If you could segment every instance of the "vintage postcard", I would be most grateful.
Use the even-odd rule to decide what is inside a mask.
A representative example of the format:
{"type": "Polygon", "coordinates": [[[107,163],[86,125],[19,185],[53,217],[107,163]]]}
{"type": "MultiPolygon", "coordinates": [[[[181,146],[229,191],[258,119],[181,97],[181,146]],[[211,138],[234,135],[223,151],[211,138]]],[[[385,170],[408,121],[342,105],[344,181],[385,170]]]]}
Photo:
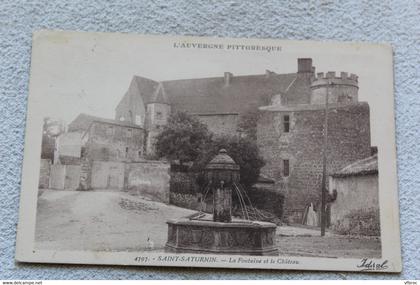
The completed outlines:
{"type": "Polygon", "coordinates": [[[16,256],[16,261],[23,262],[241,268],[401,272],[401,263],[394,115],[392,47],[386,45],[258,39],[152,36],[123,34],[40,31],[33,35],[31,70],[16,256]]]}

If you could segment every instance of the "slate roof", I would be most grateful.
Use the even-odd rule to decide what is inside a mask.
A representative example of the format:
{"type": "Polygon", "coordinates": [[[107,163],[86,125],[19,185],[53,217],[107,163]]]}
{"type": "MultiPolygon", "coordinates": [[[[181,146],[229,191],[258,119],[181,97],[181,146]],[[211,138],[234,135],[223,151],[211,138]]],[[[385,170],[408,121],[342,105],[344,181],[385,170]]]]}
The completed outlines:
{"type": "Polygon", "coordinates": [[[270,178],[269,177],[265,175],[260,173],[258,178],[257,183],[265,183],[274,184],[275,182],[275,180],[270,178]]]}
{"type": "Polygon", "coordinates": [[[260,106],[268,105],[272,95],[283,93],[289,88],[287,92],[291,96],[301,95],[302,91],[301,84],[307,85],[307,94],[309,94],[309,86],[310,82],[307,75],[297,75],[296,73],[282,74],[277,74],[273,72],[267,72],[267,74],[238,76],[232,75],[230,83],[226,86],[224,77],[220,77],[174,80],[158,82],[153,80],[138,76],[134,76],[127,92],[143,98],[145,104],[155,101],[156,95],[161,93],[165,97],[165,102],[170,103],[174,110],[184,111],[196,114],[213,114],[236,113],[242,113],[260,106]]]}
{"type": "Polygon", "coordinates": [[[365,175],[378,174],[378,159],[377,154],[374,155],[366,158],[355,162],[332,174],[331,175],[331,176],[340,178],[343,177],[354,176],[365,175]]]}
{"type": "Polygon", "coordinates": [[[169,104],[169,101],[167,97],[166,92],[161,82],[160,84],[159,82],[158,86],[157,86],[153,96],[150,101],[152,102],[164,104],[169,104]]]}
{"type": "Polygon", "coordinates": [[[89,129],[90,125],[94,122],[98,122],[103,123],[110,124],[127,127],[136,128],[142,128],[141,126],[133,124],[133,123],[126,121],[121,121],[110,119],[93,116],[82,113],[81,113],[69,124],[68,128],[68,132],[78,131],[82,131],[83,132],[89,129]]]}

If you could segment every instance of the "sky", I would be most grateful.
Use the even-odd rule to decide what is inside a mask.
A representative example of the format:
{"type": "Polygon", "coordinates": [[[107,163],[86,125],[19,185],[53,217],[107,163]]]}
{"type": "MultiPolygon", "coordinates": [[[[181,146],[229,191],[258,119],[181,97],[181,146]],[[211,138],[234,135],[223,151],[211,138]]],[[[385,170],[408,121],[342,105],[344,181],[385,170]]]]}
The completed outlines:
{"type": "Polygon", "coordinates": [[[146,36],[123,34],[89,33],[68,32],[64,33],[45,31],[34,35],[29,98],[29,113],[41,119],[44,115],[70,123],[80,112],[107,118],[114,118],[114,110],[119,101],[127,90],[133,75],[138,75],[158,81],[180,79],[223,76],[224,72],[229,71],[235,75],[262,74],[269,70],[279,73],[293,73],[297,71],[297,57],[311,57],[317,73],[330,71],[356,73],[359,77],[359,101],[369,101],[371,111],[372,141],[374,146],[384,130],[381,125],[392,121],[384,122],[381,116],[385,111],[393,114],[392,79],[392,60],[390,48],[386,46],[353,44],[286,41],[270,40],[146,36]],[[198,43],[233,44],[239,44],[282,47],[280,51],[249,51],[218,49],[174,48],[181,43],[198,43]]]}

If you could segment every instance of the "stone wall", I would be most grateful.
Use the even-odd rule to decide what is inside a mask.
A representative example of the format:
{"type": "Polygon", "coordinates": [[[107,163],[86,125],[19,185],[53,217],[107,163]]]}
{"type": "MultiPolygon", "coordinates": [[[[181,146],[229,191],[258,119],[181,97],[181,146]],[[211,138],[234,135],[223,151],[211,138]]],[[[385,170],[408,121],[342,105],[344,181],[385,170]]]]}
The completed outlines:
{"type": "Polygon", "coordinates": [[[127,191],[132,194],[142,196],[157,202],[169,203],[169,193],[170,167],[168,163],[157,161],[145,160],[134,162],[102,161],[97,160],[92,161],[86,159],[82,161],[80,179],[80,190],[89,190],[93,189],[102,190],[127,191]]]}
{"type": "Polygon", "coordinates": [[[69,165],[80,165],[81,161],[81,157],[67,156],[60,155],[58,158],[58,160],[60,164],[69,165]]]}
{"type": "MultiPolygon", "coordinates": [[[[323,137],[324,123],[324,111],[322,107],[313,106],[302,111],[295,109],[263,112],[258,124],[258,145],[266,164],[261,170],[264,175],[275,179],[277,191],[282,191],[285,195],[285,216],[294,216],[292,222],[300,223],[305,206],[311,202],[318,203],[320,198],[322,171],[323,137]],[[290,131],[286,133],[283,129],[283,116],[287,114],[290,118],[290,131]],[[289,176],[284,175],[284,160],[289,160],[289,176]]],[[[369,107],[367,103],[358,103],[340,107],[329,108],[327,172],[332,173],[357,160],[370,156],[370,134],[369,107]]]]}
{"type": "Polygon", "coordinates": [[[78,165],[71,165],[51,164],[50,167],[50,175],[49,188],[57,190],[75,190],[79,188],[81,167],[78,165]]]}
{"type": "Polygon", "coordinates": [[[198,119],[208,127],[209,131],[217,135],[231,135],[237,133],[238,121],[238,114],[217,114],[213,115],[197,115],[198,119]]]}
{"type": "Polygon", "coordinates": [[[91,183],[90,188],[94,189],[98,189],[105,190],[103,189],[118,190],[123,190],[124,186],[124,180],[125,166],[123,162],[113,161],[99,161],[97,160],[92,162],[91,175],[91,183]]]}
{"type": "Polygon", "coordinates": [[[341,232],[359,234],[380,235],[379,218],[378,176],[376,173],[371,175],[358,175],[343,177],[329,177],[329,188],[337,191],[337,198],[331,205],[331,225],[334,230],[341,232]],[[354,227],[352,223],[356,224],[354,227]],[[356,219],[358,221],[352,221],[356,219]]]}
{"type": "Polygon", "coordinates": [[[169,198],[170,164],[158,161],[148,161],[145,161],[125,164],[125,173],[124,188],[134,195],[139,195],[143,197],[146,197],[152,200],[168,204],[169,202],[169,198]]]}
{"type": "Polygon", "coordinates": [[[41,159],[40,162],[40,170],[39,181],[39,185],[38,187],[42,189],[49,188],[50,172],[51,159],[41,159]]]}
{"type": "Polygon", "coordinates": [[[92,166],[93,162],[87,159],[87,157],[83,157],[81,161],[81,166],[80,181],[78,190],[87,190],[91,189],[91,174],[92,166]]]}

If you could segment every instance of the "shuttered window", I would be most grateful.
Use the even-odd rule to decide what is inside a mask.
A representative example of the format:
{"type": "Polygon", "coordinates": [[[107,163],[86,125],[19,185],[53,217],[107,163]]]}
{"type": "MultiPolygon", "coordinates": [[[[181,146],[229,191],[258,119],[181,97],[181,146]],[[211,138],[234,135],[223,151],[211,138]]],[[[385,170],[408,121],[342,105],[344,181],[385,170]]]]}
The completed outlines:
{"type": "Polygon", "coordinates": [[[283,130],[286,134],[287,133],[290,131],[290,116],[288,115],[284,115],[283,118],[283,130]]]}
{"type": "Polygon", "coordinates": [[[285,160],[287,159],[283,160],[283,175],[284,177],[288,177],[290,173],[290,169],[289,160],[285,160]]]}

